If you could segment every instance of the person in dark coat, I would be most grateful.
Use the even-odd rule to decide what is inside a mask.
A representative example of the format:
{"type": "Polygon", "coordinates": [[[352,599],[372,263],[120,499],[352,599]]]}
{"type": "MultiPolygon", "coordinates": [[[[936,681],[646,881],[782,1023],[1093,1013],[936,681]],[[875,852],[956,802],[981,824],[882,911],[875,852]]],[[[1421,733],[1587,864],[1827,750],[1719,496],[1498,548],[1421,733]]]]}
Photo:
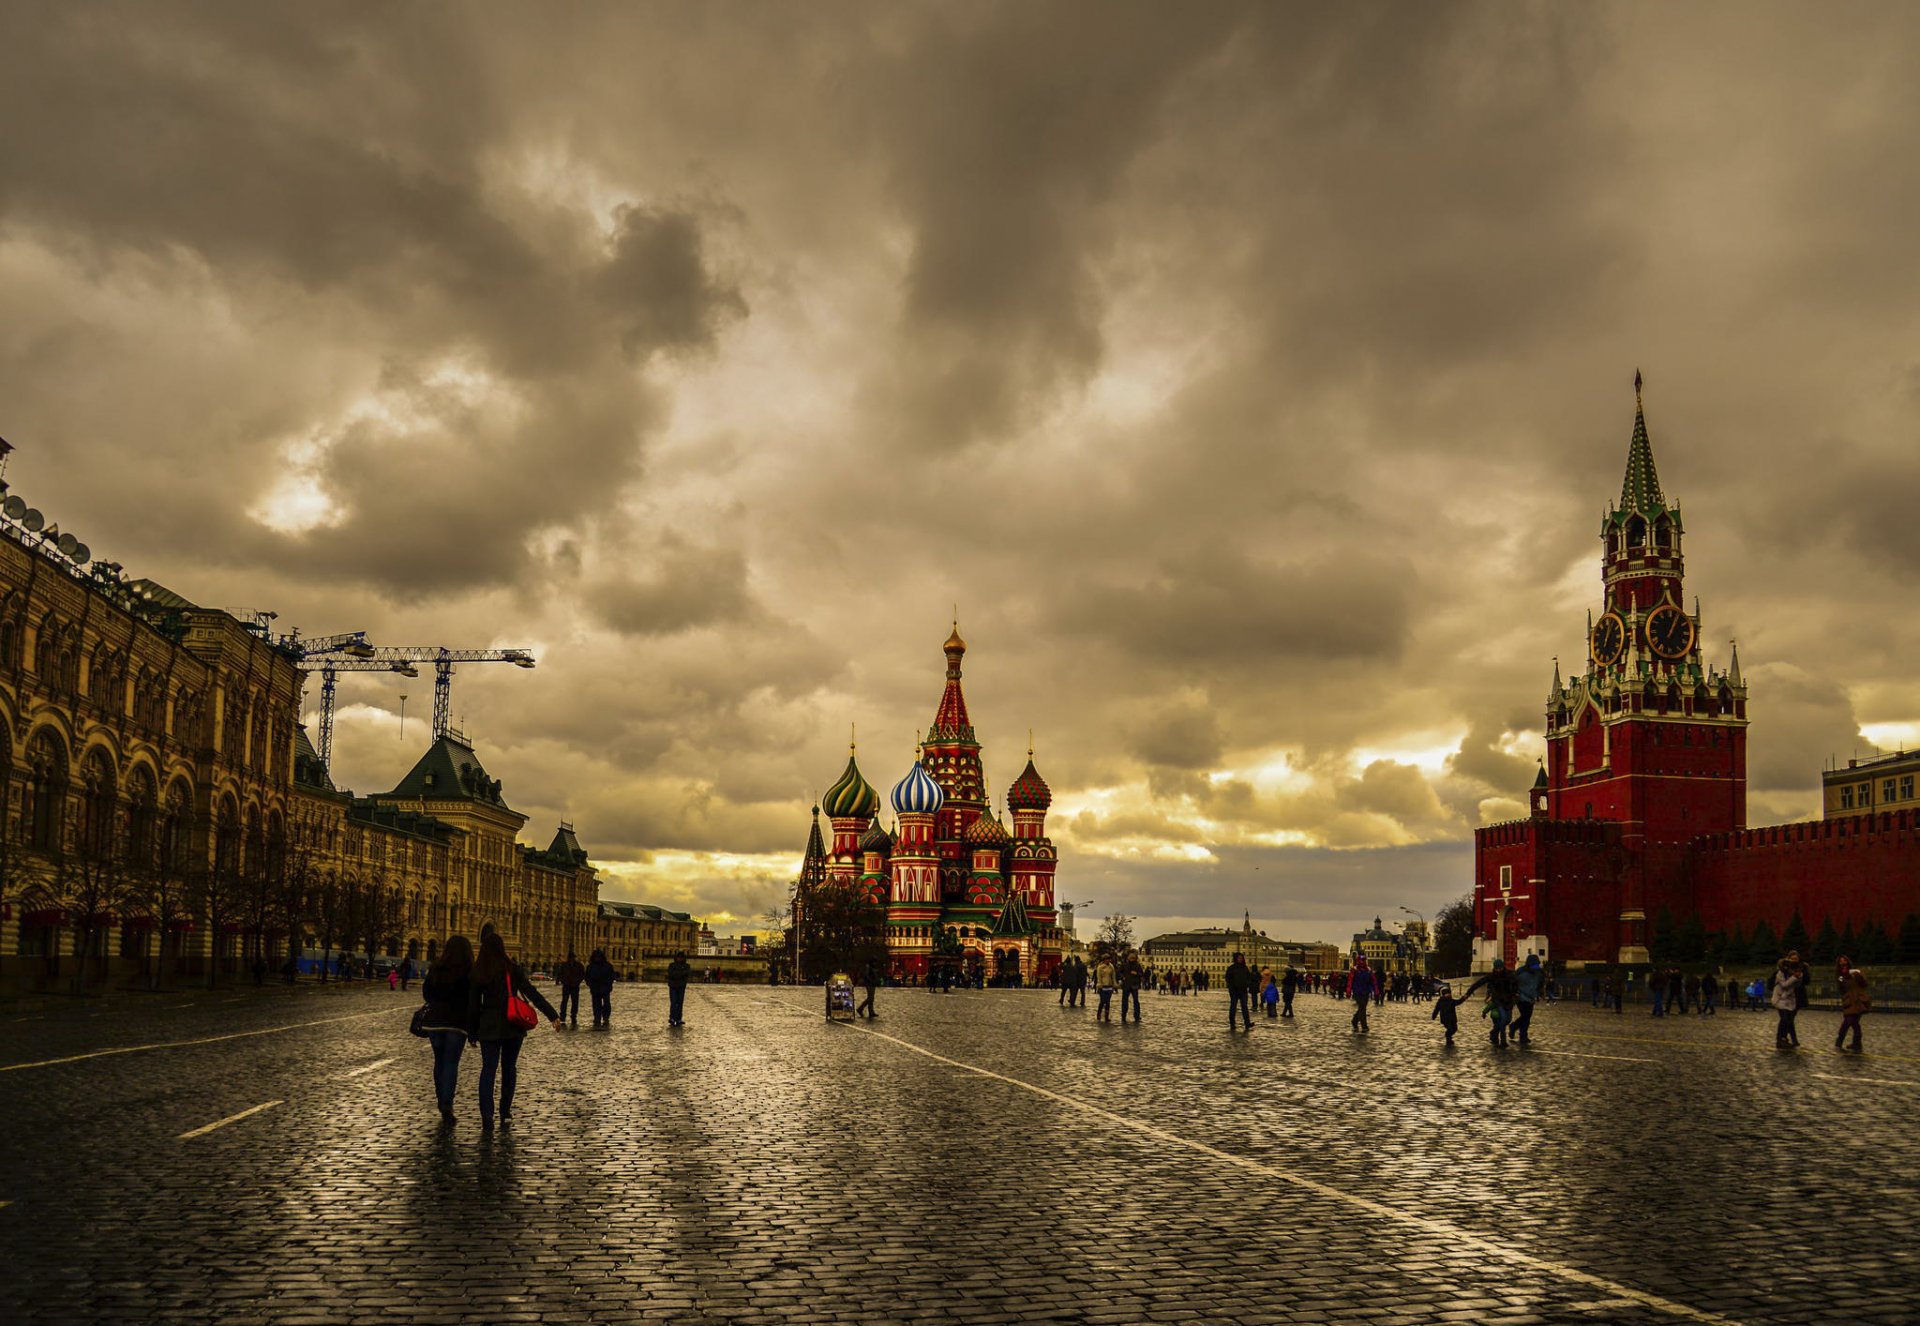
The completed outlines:
{"type": "Polygon", "coordinates": [[[1483,987],[1487,989],[1487,1004],[1482,1014],[1491,1020],[1490,1042],[1494,1048],[1506,1048],[1508,1044],[1507,1027],[1511,1021],[1517,994],[1514,973],[1507,969],[1503,959],[1495,958],[1490,972],[1468,986],[1462,997],[1463,1001],[1483,987]]]}
{"type": "Polygon", "coordinates": [[[1368,1001],[1377,995],[1379,988],[1378,978],[1363,956],[1355,959],[1347,979],[1347,993],[1356,1005],[1350,1023],[1352,1030],[1357,1033],[1370,1033],[1370,1027],[1367,1015],[1368,1001]]]}
{"type": "Polygon", "coordinates": [[[610,995],[617,976],[602,949],[595,949],[591,954],[583,977],[591,996],[592,1026],[599,1027],[610,1025],[610,995]]]}
{"type": "Polygon", "coordinates": [[[1134,1022],[1138,1024],[1141,1018],[1139,994],[1145,978],[1145,970],[1137,955],[1129,951],[1120,964],[1117,972],[1121,990],[1121,1022],[1126,1022],[1129,1004],[1131,1004],[1134,1022]]]}
{"type": "Polygon", "coordinates": [[[499,1116],[502,1124],[509,1124],[517,1079],[517,1062],[526,1030],[510,1023],[507,1016],[507,1002],[511,993],[527,1000],[559,1030],[559,1014],[526,976],[525,970],[508,957],[504,944],[496,930],[483,933],[480,953],[469,977],[467,1028],[470,1042],[479,1043],[482,1055],[479,1095],[483,1129],[492,1129],[494,1117],[494,1081],[497,1068],[500,1076],[499,1116]]]}
{"type": "Polygon", "coordinates": [[[1451,1047],[1458,1030],[1458,1001],[1453,997],[1451,986],[1443,984],[1440,988],[1430,1020],[1439,1020],[1445,1032],[1445,1044],[1451,1047]]]}
{"type": "Polygon", "coordinates": [[[585,977],[585,970],[573,952],[569,952],[566,960],[554,975],[561,989],[560,1020],[573,1027],[577,1027],[577,1019],[580,987],[585,977]]]}
{"type": "Polygon", "coordinates": [[[666,971],[670,1005],[669,1012],[669,1025],[677,1027],[683,1025],[684,999],[691,973],[691,969],[684,952],[676,952],[666,971]]]}
{"type": "Polygon", "coordinates": [[[882,982],[883,976],[879,959],[875,957],[869,957],[864,964],[862,980],[864,999],[856,1010],[856,1016],[864,1016],[871,1020],[878,1015],[873,1011],[877,989],[882,982]]]}
{"type": "Polygon", "coordinates": [[[468,1011],[473,950],[464,935],[450,936],[423,980],[425,1011],[420,1028],[427,1033],[434,1057],[434,1089],[444,1126],[453,1126],[455,1119],[453,1108],[461,1056],[468,1039],[468,1011]]]}
{"type": "Polygon", "coordinates": [[[1300,973],[1288,965],[1281,980],[1282,1010],[1280,1014],[1281,1018],[1293,1018],[1293,1001],[1300,982],[1300,973]]]}
{"type": "Polygon", "coordinates": [[[1257,978],[1246,962],[1243,954],[1236,952],[1226,972],[1226,982],[1229,995],[1229,1032],[1233,1031],[1236,1024],[1236,1015],[1244,1019],[1244,1030],[1251,1031],[1252,999],[1257,978]]]}

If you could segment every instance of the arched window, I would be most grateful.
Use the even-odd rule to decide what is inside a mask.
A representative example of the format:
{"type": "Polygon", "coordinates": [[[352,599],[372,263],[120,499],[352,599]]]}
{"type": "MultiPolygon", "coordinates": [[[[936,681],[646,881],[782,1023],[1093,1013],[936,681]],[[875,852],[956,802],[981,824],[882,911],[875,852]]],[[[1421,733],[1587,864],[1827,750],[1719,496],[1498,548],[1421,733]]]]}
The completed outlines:
{"type": "Polygon", "coordinates": [[[269,879],[278,879],[283,869],[286,855],[286,833],[282,817],[278,809],[268,812],[266,827],[264,866],[269,879]]]}
{"type": "Polygon", "coordinates": [[[160,833],[159,860],[181,877],[188,872],[191,862],[191,830],[193,814],[193,794],[190,786],[184,779],[176,778],[169,784],[162,813],[160,833]]]}
{"type": "Polygon", "coordinates": [[[1647,526],[1645,520],[1636,514],[1627,523],[1626,537],[1627,547],[1631,549],[1644,547],[1647,540],[1647,526]]]}
{"type": "Polygon", "coordinates": [[[152,773],[143,765],[134,765],[127,779],[126,796],[128,809],[127,820],[127,853],[130,861],[143,868],[151,862],[156,848],[157,788],[152,773]]]}
{"type": "Polygon", "coordinates": [[[68,781],[68,766],[65,748],[58,735],[48,728],[42,728],[30,739],[26,752],[28,767],[28,801],[25,811],[26,834],[29,846],[41,851],[51,852],[60,849],[68,781]]]}
{"type": "Polygon", "coordinates": [[[1667,551],[1671,549],[1673,541],[1672,522],[1663,514],[1655,523],[1655,543],[1657,548],[1662,551],[1667,551]]]}
{"type": "Polygon", "coordinates": [[[11,595],[0,603],[0,667],[15,671],[19,669],[21,661],[20,654],[24,631],[21,603],[17,596],[11,595]]]}
{"type": "Polygon", "coordinates": [[[231,796],[222,796],[215,816],[214,841],[214,870],[223,878],[230,878],[238,871],[241,841],[238,811],[231,796]]]}
{"type": "Polygon", "coordinates": [[[265,840],[258,808],[250,806],[246,813],[245,854],[242,867],[251,878],[260,875],[265,866],[265,840]]]}
{"type": "Polygon", "coordinates": [[[111,759],[104,750],[96,747],[84,755],[82,769],[82,797],[80,829],[80,848],[87,856],[105,859],[114,849],[115,816],[118,802],[117,781],[111,759]]]}
{"type": "Polygon", "coordinates": [[[59,619],[49,612],[42,620],[36,635],[33,657],[33,671],[43,684],[51,688],[58,687],[58,639],[60,632],[59,619]]]}

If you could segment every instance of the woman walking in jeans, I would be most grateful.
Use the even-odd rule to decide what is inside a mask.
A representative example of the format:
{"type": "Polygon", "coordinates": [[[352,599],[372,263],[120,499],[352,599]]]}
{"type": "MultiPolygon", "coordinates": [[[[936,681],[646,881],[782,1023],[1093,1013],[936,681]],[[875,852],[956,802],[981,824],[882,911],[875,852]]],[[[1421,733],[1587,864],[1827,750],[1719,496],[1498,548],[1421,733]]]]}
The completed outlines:
{"type": "Polygon", "coordinates": [[[474,960],[471,945],[462,934],[449,937],[422,983],[426,1010],[420,1028],[426,1032],[434,1055],[434,1089],[444,1127],[454,1125],[453,1103],[457,1087],[459,1064],[468,1035],[469,977],[474,960]]]}
{"type": "Polygon", "coordinates": [[[1771,1001],[1779,1016],[1776,1034],[1776,1048],[1781,1049],[1797,1048],[1799,1044],[1795,1024],[1797,1014],[1800,988],[1804,978],[1794,953],[1782,959],[1776,972],[1771,1001]]]}
{"type": "Polygon", "coordinates": [[[497,930],[483,929],[480,954],[470,975],[467,1025],[470,1039],[480,1045],[482,1055],[479,1094],[482,1129],[492,1129],[494,1114],[494,1081],[497,1068],[500,1076],[499,1115],[501,1124],[509,1125],[517,1077],[517,1060],[526,1031],[508,1021],[506,1005],[510,992],[527,1000],[559,1030],[558,1013],[527,978],[523,968],[510,960],[497,930]]]}

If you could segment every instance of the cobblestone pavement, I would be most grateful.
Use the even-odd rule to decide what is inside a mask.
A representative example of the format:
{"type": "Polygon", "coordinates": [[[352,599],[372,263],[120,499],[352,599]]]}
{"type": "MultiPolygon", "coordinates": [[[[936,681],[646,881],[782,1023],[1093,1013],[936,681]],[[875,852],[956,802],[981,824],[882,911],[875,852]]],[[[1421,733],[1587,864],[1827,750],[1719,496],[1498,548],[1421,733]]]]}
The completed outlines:
{"type": "Polygon", "coordinates": [[[1468,1028],[1449,1052],[1422,1005],[1388,1006],[1365,1038],[1347,1032],[1349,1005],[1303,996],[1297,1018],[1229,1036],[1223,998],[1146,997],[1144,1025],[1100,1024],[1045,992],[883,992],[875,1024],[825,1025],[817,991],[695,987],[685,1029],[666,1029],[663,988],[619,987],[611,1032],[538,1030],[525,1049],[513,1128],[483,1136],[472,1100],[478,1059],[464,1062],[460,1127],[438,1131],[425,1044],[404,1032],[413,999],[381,990],[276,999],[182,996],[95,1018],[75,1009],[0,1024],[0,1313],[6,1322],[1112,1322],[1920,1322],[1920,1259],[1908,1229],[1920,1190],[1920,1017],[1870,1016],[1867,1057],[1832,1052],[1836,1014],[1805,1013],[1801,1054],[1773,1053],[1771,1013],[1660,1020],[1566,1005],[1542,1009],[1535,1049],[1495,1054],[1468,1028]]]}

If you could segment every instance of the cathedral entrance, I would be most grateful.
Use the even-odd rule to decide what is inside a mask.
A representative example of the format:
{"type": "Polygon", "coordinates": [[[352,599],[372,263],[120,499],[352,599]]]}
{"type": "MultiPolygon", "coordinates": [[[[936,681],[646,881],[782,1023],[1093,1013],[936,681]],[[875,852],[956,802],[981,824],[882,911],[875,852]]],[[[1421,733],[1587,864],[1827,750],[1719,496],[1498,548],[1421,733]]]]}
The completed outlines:
{"type": "Polygon", "coordinates": [[[1019,952],[1014,949],[997,949],[995,953],[995,983],[1004,986],[1019,985],[1021,976],[1019,952]]]}

